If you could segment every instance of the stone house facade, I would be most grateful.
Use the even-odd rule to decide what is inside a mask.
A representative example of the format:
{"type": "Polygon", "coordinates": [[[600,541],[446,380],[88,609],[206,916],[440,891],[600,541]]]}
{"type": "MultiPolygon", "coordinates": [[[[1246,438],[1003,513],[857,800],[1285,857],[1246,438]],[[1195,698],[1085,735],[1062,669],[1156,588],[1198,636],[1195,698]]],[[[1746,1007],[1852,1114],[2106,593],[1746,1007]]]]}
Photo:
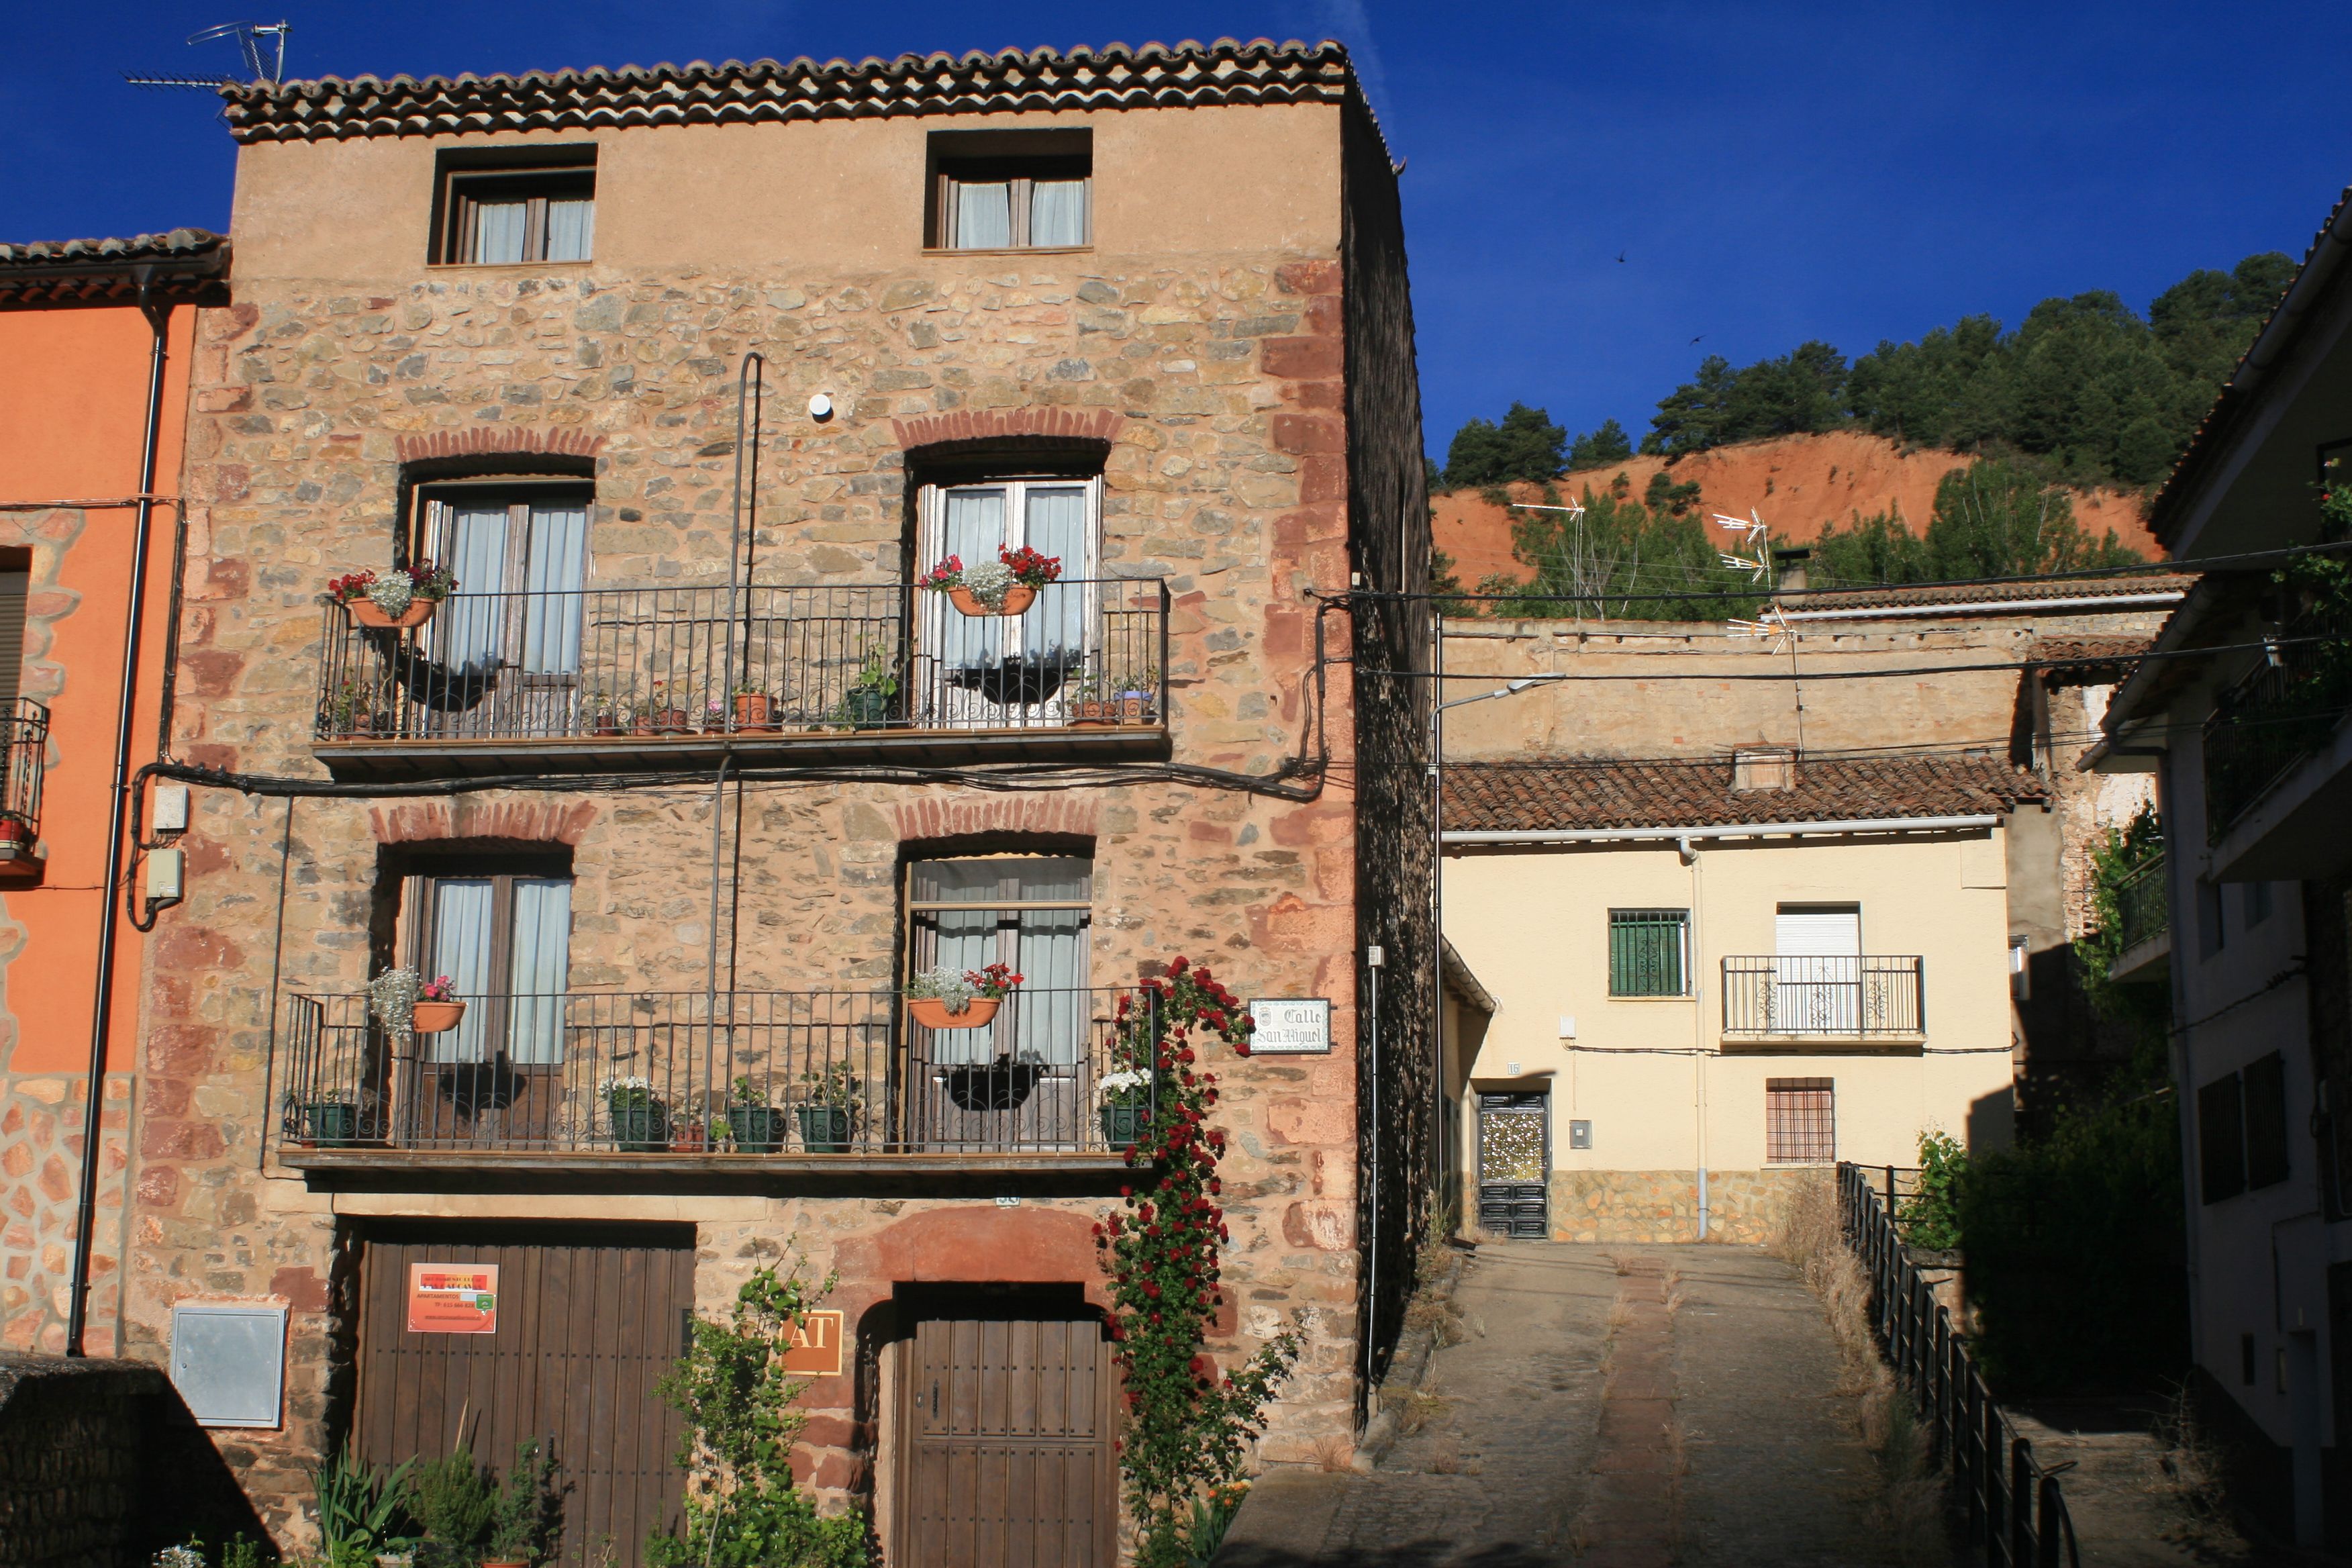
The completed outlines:
{"type": "Polygon", "coordinates": [[[290,1317],[278,1415],[220,1429],[221,1449],[283,1540],[303,1538],[307,1465],[341,1441],[385,1461],[446,1446],[469,1409],[478,1452],[545,1433],[577,1476],[566,1559],[609,1537],[625,1563],[677,1507],[654,1377],[677,1349],[680,1311],[721,1310],[752,1268],[790,1258],[835,1284],[838,1365],[814,1365],[800,1462],[825,1501],[866,1506],[891,1562],[930,1561],[954,1457],[977,1442],[1064,1468],[988,1528],[1058,1531],[1070,1563],[1110,1560],[1113,1420],[1092,1226],[1136,1177],[1098,1105],[1117,997],[1181,953],[1248,998],[1328,1002],[1328,1051],[1223,1063],[1232,1251],[1213,1354],[1235,1361],[1286,1326],[1308,1343],[1261,1449],[1269,1463],[1348,1447],[1360,1411],[1370,1274],[1402,1282],[1428,1127],[1408,1071],[1375,1121],[1360,1094],[1365,1041],[1429,1060],[1425,624],[1348,593],[1423,588],[1427,519],[1396,173],[1339,47],[1215,46],[286,85],[236,92],[237,291],[199,333],[189,434],[187,589],[168,775],[197,785],[186,894],[151,946],[125,1350],[163,1361],[192,1307],[253,1302],[290,1317]],[[987,1029],[920,1027],[900,996],[913,973],[994,957],[1030,975],[987,1029]],[[1026,543],[1063,566],[1030,608],[969,616],[913,579],[1026,543]],[[432,561],[459,580],[425,625],[370,630],[324,595],[331,578],[432,561]],[[404,1039],[370,1019],[362,986],[399,966],[452,974],[467,1020],[404,1039]],[[477,1338],[415,1329],[422,1275],[496,1268],[497,1328],[477,1338]],[[963,1373],[982,1405],[1034,1378],[1096,1391],[1034,1429],[957,1426],[963,1373]],[[1394,977],[1368,1018],[1366,946],[1394,977]]]}

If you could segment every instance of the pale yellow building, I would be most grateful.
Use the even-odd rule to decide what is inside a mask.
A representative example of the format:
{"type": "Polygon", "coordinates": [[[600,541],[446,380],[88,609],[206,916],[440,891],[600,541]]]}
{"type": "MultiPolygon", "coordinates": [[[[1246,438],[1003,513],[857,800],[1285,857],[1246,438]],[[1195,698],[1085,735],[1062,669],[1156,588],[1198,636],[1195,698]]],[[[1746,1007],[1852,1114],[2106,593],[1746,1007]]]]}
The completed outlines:
{"type": "Polygon", "coordinates": [[[1920,1131],[1941,1128],[1978,1149],[2007,1143],[2012,1121],[2011,842],[2033,842],[2051,797],[2046,780],[1991,755],[1802,759],[1770,752],[1663,762],[1566,757],[1449,764],[1444,771],[1443,926],[1461,970],[1491,997],[1491,1008],[1458,1007],[1448,1033],[1449,1185],[1458,1183],[1465,1227],[1572,1240],[1762,1240],[1791,1174],[1843,1161],[1914,1165],[1920,1131]]]}

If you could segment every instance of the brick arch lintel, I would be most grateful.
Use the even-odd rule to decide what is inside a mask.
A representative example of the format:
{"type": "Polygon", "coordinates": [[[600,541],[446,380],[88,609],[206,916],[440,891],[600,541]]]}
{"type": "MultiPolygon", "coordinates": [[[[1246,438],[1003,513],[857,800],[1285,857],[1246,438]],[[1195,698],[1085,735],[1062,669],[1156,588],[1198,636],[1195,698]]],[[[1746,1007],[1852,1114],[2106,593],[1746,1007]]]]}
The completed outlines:
{"type": "Polygon", "coordinates": [[[1112,409],[1050,406],[1031,406],[1009,409],[958,410],[944,414],[891,420],[900,448],[909,452],[927,447],[1028,437],[1042,437],[1102,443],[1114,443],[1126,423],[1126,416],[1112,409]]]}
{"type": "Polygon", "coordinates": [[[901,842],[950,839],[986,835],[1050,835],[1092,838],[1098,833],[1099,802],[1090,795],[1065,793],[1046,795],[1004,795],[966,800],[932,798],[899,804],[892,807],[898,837],[901,842]]]}
{"type": "Polygon", "coordinates": [[[593,458],[602,454],[608,437],[575,429],[552,430],[537,426],[479,426],[459,430],[446,430],[397,437],[395,447],[398,460],[404,464],[429,459],[507,454],[552,455],[593,458]]]}
{"type": "Polygon", "coordinates": [[[453,839],[488,838],[527,843],[559,843],[576,846],[599,811],[592,802],[483,801],[461,798],[369,808],[373,836],[379,843],[407,843],[453,839]]]}

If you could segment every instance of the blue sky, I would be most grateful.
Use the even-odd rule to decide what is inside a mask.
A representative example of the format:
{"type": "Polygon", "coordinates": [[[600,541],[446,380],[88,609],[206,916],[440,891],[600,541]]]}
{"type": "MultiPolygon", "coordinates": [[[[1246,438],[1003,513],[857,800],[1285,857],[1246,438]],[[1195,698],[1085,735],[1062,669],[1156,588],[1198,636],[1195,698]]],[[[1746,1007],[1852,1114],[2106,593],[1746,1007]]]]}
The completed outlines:
{"type": "MultiPolygon", "coordinates": [[[[402,0],[397,4],[289,0],[255,18],[294,23],[289,68],[302,76],[480,71],[699,58],[860,55],[1227,36],[1337,37],[1350,44],[1397,155],[1402,156],[1427,429],[1437,452],[1462,420],[1525,399],[1577,430],[1615,416],[1638,437],[1655,402],[1711,351],[1742,363],[1822,337],[1853,354],[1982,310],[2012,321],[2045,295],[2112,288],[2137,308],[2189,269],[2273,247],[2298,257],[2352,171],[2352,123],[2342,114],[2343,65],[2352,59],[2352,5],[2242,0],[1969,4],[1740,5],[1630,0],[1606,5],[1376,4],[1367,0],[1269,0],[1269,4],[902,4],[843,10],[802,0],[402,0]]],[[[231,146],[202,96],[133,90],[118,80],[123,68],[231,69],[227,45],[184,47],[188,33],[240,16],[229,0],[121,0],[100,12],[45,5],[16,17],[0,70],[0,239],[55,238],[227,221],[231,146]]]]}

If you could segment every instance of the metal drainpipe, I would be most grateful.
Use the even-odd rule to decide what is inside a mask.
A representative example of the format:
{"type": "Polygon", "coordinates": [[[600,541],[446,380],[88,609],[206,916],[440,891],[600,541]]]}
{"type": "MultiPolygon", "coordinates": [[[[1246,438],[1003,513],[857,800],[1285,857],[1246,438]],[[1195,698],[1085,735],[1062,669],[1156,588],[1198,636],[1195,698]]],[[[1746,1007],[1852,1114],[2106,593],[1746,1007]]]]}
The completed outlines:
{"type": "Polygon", "coordinates": [[[122,878],[129,766],[151,522],[160,435],[170,306],[154,307],[150,301],[152,270],[142,268],[137,302],[152,330],[150,379],[118,707],[108,832],[107,858],[93,996],[93,1015],[73,1258],[69,1281],[66,1354],[77,1358],[84,1354],[106,1066],[110,1042],[110,1006],[117,943],[116,890],[122,878]]]}
{"type": "MultiPolygon", "coordinates": [[[[721,721],[726,737],[714,779],[711,810],[713,815],[706,991],[706,1021],[711,1066],[719,1058],[718,965],[720,878],[722,867],[724,786],[733,758],[736,614],[744,578],[744,481],[749,441],[751,505],[757,507],[757,451],[761,422],[756,413],[747,421],[746,408],[758,409],[763,399],[765,358],[756,351],[746,351],[739,366],[738,429],[735,453],[728,608],[724,636],[721,721]]],[[[733,996],[730,974],[729,1036],[731,1051],[733,996]]],[[[749,606],[745,608],[746,664],[749,658],[749,606]]],[[[703,1086],[707,1095],[716,1087],[708,1081],[703,1086]]]]}
{"type": "Polygon", "coordinates": [[[1705,1028],[1703,920],[1700,852],[1687,835],[1676,840],[1679,856],[1690,868],[1693,886],[1687,963],[1694,1003],[1695,1136],[1696,1208],[1697,1240],[1707,1240],[1710,1218],[1707,1163],[1705,1079],[1706,1057],[1705,1028]]]}
{"type": "Polygon", "coordinates": [[[1368,1401],[1371,1392],[1378,1338],[1377,1281],[1381,1199],[1380,1171],[1381,1137],[1379,1063],[1380,1043],[1380,973],[1385,952],[1376,943],[1366,955],[1365,968],[1368,1005],[1366,1012],[1367,1064],[1370,1095],[1368,1235],[1366,1252],[1365,1309],[1362,1323],[1364,1341],[1364,1394],[1368,1401]]]}

